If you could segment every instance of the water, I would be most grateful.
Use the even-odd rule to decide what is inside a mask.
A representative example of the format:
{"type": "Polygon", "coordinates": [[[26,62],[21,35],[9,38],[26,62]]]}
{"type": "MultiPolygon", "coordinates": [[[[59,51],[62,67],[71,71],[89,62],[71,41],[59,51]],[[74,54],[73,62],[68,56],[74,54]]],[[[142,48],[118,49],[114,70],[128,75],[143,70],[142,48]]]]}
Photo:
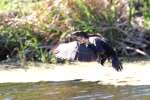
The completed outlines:
{"type": "Polygon", "coordinates": [[[14,83],[0,84],[0,100],[150,100],[150,86],[119,86],[105,85],[101,85],[96,82],[85,82],[73,81],[70,81],[66,82],[47,82],[29,83],[14,83]]]}

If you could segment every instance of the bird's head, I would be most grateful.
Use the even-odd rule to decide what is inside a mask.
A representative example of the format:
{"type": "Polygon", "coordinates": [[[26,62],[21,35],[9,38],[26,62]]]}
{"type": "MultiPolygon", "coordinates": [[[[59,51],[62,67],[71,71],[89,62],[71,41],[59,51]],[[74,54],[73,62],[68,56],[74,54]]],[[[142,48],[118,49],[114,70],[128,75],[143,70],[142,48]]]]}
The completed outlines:
{"type": "Polygon", "coordinates": [[[88,39],[89,37],[87,32],[80,31],[76,31],[72,33],[71,32],[71,37],[75,38],[77,42],[78,41],[80,44],[87,43],[88,43],[88,39]]]}

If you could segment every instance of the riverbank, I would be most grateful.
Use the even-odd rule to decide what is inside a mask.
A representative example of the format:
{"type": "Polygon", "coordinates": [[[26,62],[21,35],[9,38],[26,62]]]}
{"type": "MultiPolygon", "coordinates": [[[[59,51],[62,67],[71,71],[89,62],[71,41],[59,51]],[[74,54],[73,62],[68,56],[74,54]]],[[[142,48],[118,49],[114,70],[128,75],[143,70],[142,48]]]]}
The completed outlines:
{"type": "Polygon", "coordinates": [[[72,80],[91,81],[96,81],[100,84],[109,85],[107,84],[114,85],[150,85],[150,78],[146,77],[149,75],[150,71],[150,61],[140,61],[138,62],[132,62],[124,63],[124,70],[121,72],[117,72],[112,68],[110,64],[106,64],[105,66],[100,66],[102,65],[95,63],[97,62],[83,63],[79,63],[79,62],[71,64],[63,64],[65,65],[57,64],[58,65],[50,64],[39,64],[41,63],[34,64],[30,64],[26,66],[26,69],[17,67],[15,66],[11,66],[11,68],[8,67],[11,65],[4,65],[6,64],[0,65],[0,83],[5,83],[12,82],[10,83],[30,82],[49,81],[65,81],[72,80]]]}

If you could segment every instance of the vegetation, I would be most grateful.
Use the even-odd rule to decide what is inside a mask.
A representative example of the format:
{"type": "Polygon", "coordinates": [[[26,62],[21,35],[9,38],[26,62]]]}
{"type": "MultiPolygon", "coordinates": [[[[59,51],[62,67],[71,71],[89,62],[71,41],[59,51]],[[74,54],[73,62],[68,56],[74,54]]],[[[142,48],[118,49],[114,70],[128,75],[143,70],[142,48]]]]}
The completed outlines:
{"type": "MultiPolygon", "coordinates": [[[[121,55],[126,55],[130,56],[139,53],[143,55],[148,55],[148,52],[150,44],[149,32],[150,22],[150,10],[149,12],[150,0],[130,0],[127,3],[126,0],[45,0],[1,0],[0,5],[0,52],[7,52],[7,58],[13,57],[18,55],[18,60],[25,62],[27,60],[39,61],[44,62],[56,62],[52,54],[47,52],[49,48],[45,48],[45,46],[50,46],[56,44],[66,36],[73,31],[80,30],[95,34],[99,33],[105,36],[110,39],[113,43],[112,45],[116,46],[121,55]],[[140,15],[141,24],[136,22],[136,17],[140,15]],[[141,19],[144,17],[144,20],[141,19]]],[[[0,56],[5,57],[1,55],[0,55],[0,56]]]]}

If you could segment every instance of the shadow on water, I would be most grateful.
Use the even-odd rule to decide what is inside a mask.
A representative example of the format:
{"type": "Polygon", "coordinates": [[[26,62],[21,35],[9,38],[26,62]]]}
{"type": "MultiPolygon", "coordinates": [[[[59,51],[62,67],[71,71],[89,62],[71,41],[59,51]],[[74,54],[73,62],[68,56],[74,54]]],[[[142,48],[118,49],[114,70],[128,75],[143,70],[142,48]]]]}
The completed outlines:
{"type": "Polygon", "coordinates": [[[47,82],[29,83],[12,83],[0,84],[0,100],[150,100],[150,86],[118,86],[118,87],[110,85],[103,85],[99,84],[96,82],[81,82],[78,80],[74,81],[62,82],[47,82]]]}

